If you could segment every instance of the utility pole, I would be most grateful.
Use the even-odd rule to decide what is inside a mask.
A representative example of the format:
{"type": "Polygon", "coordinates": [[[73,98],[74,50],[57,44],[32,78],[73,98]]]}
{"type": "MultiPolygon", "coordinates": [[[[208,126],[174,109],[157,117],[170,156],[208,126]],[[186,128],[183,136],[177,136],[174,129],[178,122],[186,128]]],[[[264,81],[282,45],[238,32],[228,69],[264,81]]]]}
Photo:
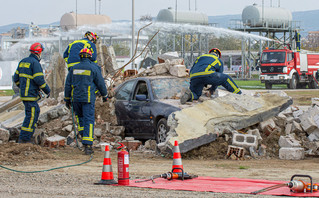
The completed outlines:
{"type": "Polygon", "coordinates": [[[97,14],[96,9],[96,0],[95,1],[95,16],[97,14]]]}
{"type": "Polygon", "coordinates": [[[190,0],[189,1],[189,12],[191,10],[190,7],[190,0]]]}
{"type": "MultiPolygon", "coordinates": [[[[134,14],[134,0],[132,0],[132,51],[131,49],[132,57],[131,55],[132,59],[134,54],[135,48],[135,23],[134,19],[135,21],[134,17],[135,19],[134,14]]],[[[134,63],[134,61],[132,61],[132,69],[134,69],[135,68],[134,63]]]]}
{"type": "Polygon", "coordinates": [[[175,23],[177,23],[177,0],[176,0],[175,11],[175,23]]]}
{"type": "Polygon", "coordinates": [[[99,16],[101,13],[101,0],[99,0],[99,16]]]}
{"type": "Polygon", "coordinates": [[[197,0],[195,0],[195,11],[197,11],[197,0]]]}

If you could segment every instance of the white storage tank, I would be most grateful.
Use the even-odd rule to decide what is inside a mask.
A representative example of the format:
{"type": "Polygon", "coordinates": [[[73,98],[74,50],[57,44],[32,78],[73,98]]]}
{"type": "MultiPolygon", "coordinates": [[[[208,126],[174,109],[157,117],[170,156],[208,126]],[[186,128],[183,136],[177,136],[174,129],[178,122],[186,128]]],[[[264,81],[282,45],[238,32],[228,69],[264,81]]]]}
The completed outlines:
{"type": "Polygon", "coordinates": [[[110,18],[111,17],[109,17],[105,15],[101,15],[83,14],[77,14],[73,12],[69,13],[67,13],[62,16],[60,22],[60,26],[63,30],[67,31],[71,29],[75,29],[77,25],[78,26],[85,26],[83,25],[92,26],[96,26],[104,24],[109,24],[112,22],[110,18]]]}
{"type": "Polygon", "coordinates": [[[254,5],[245,7],[242,12],[242,20],[245,26],[246,25],[252,27],[263,27],[284,28],[288,27],[292,20],[292,13],[288,10],[283,8],[277,7],[266,7],[262,8],[262,6],[259,6],[255,4],[254,5]]]}
{"type": "Polygon", "coordinates": [[[156,21],[162,22],[173,23],[186,23],[193,24],[208,25],[208,17],[206,14],[198,12],[184,11],[177,11],[177,12],[171,8],[167,8],[169,9],[164,9],[160,10],[156,18],[156,21]]]}

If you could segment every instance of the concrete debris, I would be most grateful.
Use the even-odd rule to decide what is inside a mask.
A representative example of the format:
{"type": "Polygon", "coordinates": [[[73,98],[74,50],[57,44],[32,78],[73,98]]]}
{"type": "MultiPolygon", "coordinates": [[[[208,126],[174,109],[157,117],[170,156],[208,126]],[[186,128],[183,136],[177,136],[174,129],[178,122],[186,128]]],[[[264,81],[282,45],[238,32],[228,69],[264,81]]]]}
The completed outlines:
{"type": "Polygon", "coordinates": [[[2,143],[7,143],[9,140],[10,134],[9,130],[8,130],[1,128],[0,129],[0,139],[2,143]]]}
{"type": "Polygon", "coordinates": [[[305,153],[304,148],[298,147],[291,148],[287,147],[282,147],[284,148],[280,148],[279,153],[279,157],[280,159],[289,160],[301,160],[305,158],[305,153]]]}
{"type": "MultiPolygon", "coordinates": [[[[243,95],[239,95],[228,93],[226,96],[206,101],[188,108],[185,108],[180,111],[172,113],[169,117],[168,123],[175,123],[170,128],[169,135],[165,144],[161,151],[171,153],[175,141],[179,141],[180,152],[184,153],[202,145],[212,142],[226,131],[230,131],[243,129],[269,119],[277,115],[293,103],[290,97],[277,95],[279,94],[264,93],[259,96],[243,95]]],[[[256,141],[250,141],[254,144],[256,141]]]]}

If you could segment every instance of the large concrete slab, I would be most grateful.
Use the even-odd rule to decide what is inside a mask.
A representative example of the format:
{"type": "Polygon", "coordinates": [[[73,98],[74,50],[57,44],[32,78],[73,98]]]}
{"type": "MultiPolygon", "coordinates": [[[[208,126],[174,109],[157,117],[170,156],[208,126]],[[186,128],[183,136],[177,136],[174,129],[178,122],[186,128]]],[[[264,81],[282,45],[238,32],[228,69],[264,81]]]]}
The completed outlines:
{"type": "Polygon", "coordinates": [[[220,135],[226,131],[230,131],[242,129],[266,120],[277,115],[292,104],[292,99],[282,92],[276,93],[261,93],[237,95],[235,94],[230,94],[210,100],[208,100],[180,111],[175,112],[169,116],[168,123],[170,130],[168,138],[166,142],[159,146],[162,151],[171,152],[175,141],[179,141],[180,152],[184,153],[205,144],[212,142],[220,135]]]}

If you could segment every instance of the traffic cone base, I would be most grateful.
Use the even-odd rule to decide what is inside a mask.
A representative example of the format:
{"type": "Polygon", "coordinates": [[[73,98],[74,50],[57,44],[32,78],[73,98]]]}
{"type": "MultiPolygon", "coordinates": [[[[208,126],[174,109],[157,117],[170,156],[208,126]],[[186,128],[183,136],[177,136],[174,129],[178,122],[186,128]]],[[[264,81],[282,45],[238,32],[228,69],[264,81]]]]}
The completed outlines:
{"type": "Polygon", "coordinates": [[[109,147],[110,146],[106,145],[105,150],[105,154],[103,164],[102,174],[101,179],[99,182],[93,184],[98,185],[104,185],[117,184],[117,183],[114,179],[113,174],[111,162],[109,151],[109,147]]]}

